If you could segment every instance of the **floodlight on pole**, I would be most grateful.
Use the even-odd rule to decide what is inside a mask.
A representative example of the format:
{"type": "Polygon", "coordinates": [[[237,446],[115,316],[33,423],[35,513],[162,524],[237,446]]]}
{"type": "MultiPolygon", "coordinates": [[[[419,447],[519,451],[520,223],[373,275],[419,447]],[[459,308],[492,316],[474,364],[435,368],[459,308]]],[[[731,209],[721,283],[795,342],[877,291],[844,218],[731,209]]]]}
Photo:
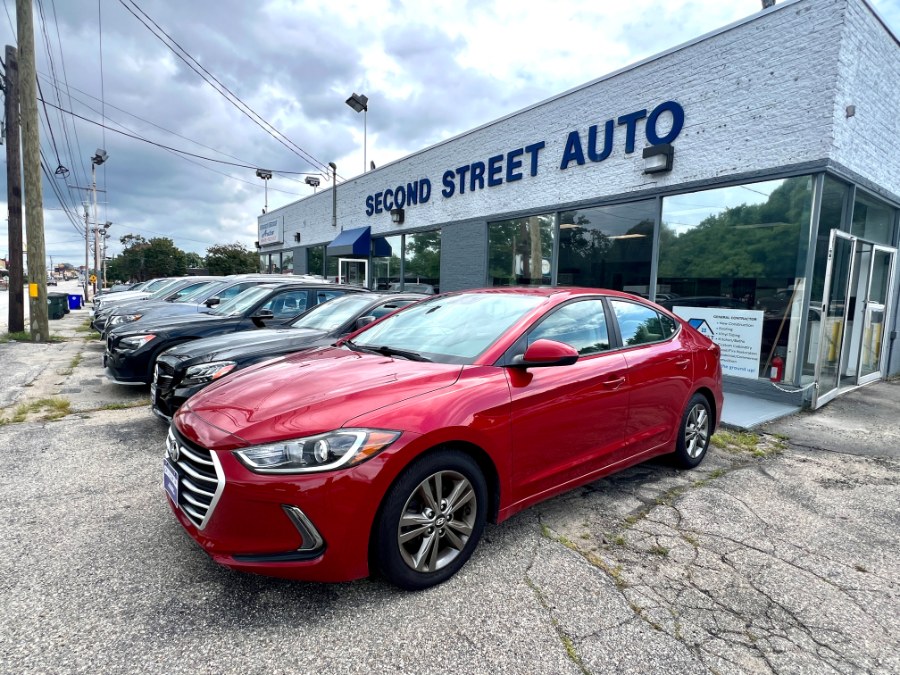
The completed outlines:
{"type": "Polygon", "coordinates": [[[313,187],[315,193],[317,188],[320,184],[320,179],[315,176],[307,176],[304,180],[305,184],[309,185],[309,186],[313,187]]]}
{"type": "MultiPolygon", "coordinates": [[[[96,181],[96,167],[105,163],[108,158],[108,153],[104,150],[98,148],[91,159],[92,171],[93,217],[94,215],[94,275],[93,290],[96,295],[99,269],[99,246],[98,241],[99,227],[97,210],[96,181]]],[[[85,234],[87,238],[87,230],[85,234]]]]}
{"type": "Polygon", "coordinates": [[[366,160],[367,130],[367,120],[368,100],[367,96],[360,94],[356,94],[355,92],[346,100],[346,104],[358,113],[363,111],[364,117],[364,173],[366,170],[367,164],[366,160]]]}
{"type": "Polygon", "coordinates": [[[256,176],[264,181],[265,189],[265,202],[264,206],[263,213],[264,215],[267,211],[267,186],[268,182],[272,177],[273,175],[271,171],[262,169],[256,169],[256,176]]]}

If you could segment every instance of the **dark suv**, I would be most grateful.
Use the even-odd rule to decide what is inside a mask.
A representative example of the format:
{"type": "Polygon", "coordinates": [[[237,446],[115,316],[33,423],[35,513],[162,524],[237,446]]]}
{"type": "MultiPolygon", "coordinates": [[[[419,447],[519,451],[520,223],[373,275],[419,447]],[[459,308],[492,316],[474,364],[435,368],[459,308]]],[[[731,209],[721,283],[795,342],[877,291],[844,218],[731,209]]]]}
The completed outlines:
{"type": "Polygon", "coordinates": [[[284,324],[311,307],[347,293],[355,293],[363,291],[359,287],[294,282],[290,283],[263,284],[249,288],[229,301],[216,306],[210,313],[136,321],[114,328],[107,337],[104,365],[108,379],[120,384],[149,384],[152,380],[155,361],[161,352],[178,344],[202,338],[284,324]]]}

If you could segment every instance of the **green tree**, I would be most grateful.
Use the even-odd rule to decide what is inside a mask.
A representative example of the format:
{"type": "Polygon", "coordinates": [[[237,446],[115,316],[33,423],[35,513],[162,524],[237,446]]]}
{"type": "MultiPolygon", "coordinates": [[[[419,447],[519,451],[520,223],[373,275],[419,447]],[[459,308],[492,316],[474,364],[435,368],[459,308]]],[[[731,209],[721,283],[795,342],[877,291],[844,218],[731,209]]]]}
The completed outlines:
{"type": "Polygon", "coordinates": [[[235,243],[212,246],[207,249],[206,265],[210,275],[223,275],[249,273],[258,272],[259,259],[256,253],[247,249],[243,244],[235,243]]]}
{"type": "Polygon", "coordinates": [[[187,269],[186,254],[175,246],[171,239],[162,237],[153,238],[148,240],[139,235],[127,234],[119,239],[124,247],[123,252],[111,260],[107,267],[107,276],[112,279],[133,280],[144,280],[166,276],[180,276],[185,274],[187,269]]]}
{"type": "Polygon", "coordinates": [[[205,260],[200,254],[193,252],[185,252],[185,261],[188,268],[200,268],[204,267],[205,260]]]}

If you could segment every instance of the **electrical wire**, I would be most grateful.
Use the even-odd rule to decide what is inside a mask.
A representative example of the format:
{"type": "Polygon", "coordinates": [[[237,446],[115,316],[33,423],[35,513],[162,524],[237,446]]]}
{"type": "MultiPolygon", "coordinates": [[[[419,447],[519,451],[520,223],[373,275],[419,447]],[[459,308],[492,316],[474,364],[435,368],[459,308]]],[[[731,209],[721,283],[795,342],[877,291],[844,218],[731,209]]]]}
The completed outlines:
{"type": "MultiPolygon", "coordinates": [[[[241,163],[222,160],[194,153],[176,148],[144,138],[135,134],[124,132],[95,121],[69,110],[62,109],[50,102],[46,102],[48,106],[57,109],[73,117],[95,125],[100,126],[111,132],[184,155],[215,163],[249,169],[257,169],[258,166],[241,163]]],[[[317,172],[303,172],[275,169],[270,170],[273,174],[296,175],[321,175],[317,172]]]]}
{"type": "Polygon", "coordinates": [[[124,7],[172,52],[208,84],[241,112],[276,140],[320,171],[327,181],[330,177],[329,166],[314,157],[291,140],[257,113],[239,97],[205,68],[185,49],[140,8],[134,0],[130,0],[133,9],[123,0],[119,0],[120,4],[124,7]],[[135,9],[148,20],[146,21],[134,11],[135,9]],[[152,29],[147,21],[151,22],[157,30],[152,29]]]}

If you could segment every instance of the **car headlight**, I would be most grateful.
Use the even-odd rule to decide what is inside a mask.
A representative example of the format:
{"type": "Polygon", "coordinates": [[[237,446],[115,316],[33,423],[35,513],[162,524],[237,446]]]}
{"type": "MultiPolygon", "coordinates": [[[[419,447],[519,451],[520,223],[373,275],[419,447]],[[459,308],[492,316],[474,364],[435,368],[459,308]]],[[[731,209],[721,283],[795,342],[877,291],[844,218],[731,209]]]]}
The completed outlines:
{"type": "Polygon", "coordinates": [[[116,315],[109,317],[107,325],[111,326],[115,326],[139,320],[142,316],[142,314],[129,314],[127,315],[116,315]]]}
{"type": "Polygon", "coordinates": [[[269,474],[321,472],[356,465],[368,459],[386,448],[400,436],[400,432],[374,429],[342,429],[314,436],[246,448],[234,452],[250,471],[269,474]]]}
{"type": "Polygon", "coordinates": [[[236,362],[232,361],[217,361],[191,366],[187,369],[181,385],[191,385],[211,382],[222,377],[233,370],[236,366],[236,362]]]}
{"type": "Polygon", "coordinates": [[[118,343],[118,347],[125,349],[136,350],[143,346],[155,338],[156,334],[143,334],[139,335],[134,335],[122,338],[118,343]]]}

